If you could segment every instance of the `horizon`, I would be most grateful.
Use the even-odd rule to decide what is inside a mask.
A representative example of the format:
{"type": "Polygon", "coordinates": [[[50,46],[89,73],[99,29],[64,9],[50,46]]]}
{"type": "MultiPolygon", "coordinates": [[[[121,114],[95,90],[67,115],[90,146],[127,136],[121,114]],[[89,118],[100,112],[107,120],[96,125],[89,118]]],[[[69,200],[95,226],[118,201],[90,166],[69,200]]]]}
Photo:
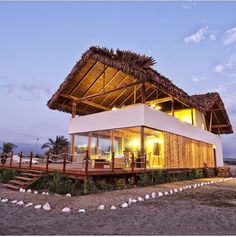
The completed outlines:
{"type": "MultiPolygon", "coordinates": [[[[88,2],[57,2],[23,2],[0,2],[0,11],[1,40],[0,47],[0,96],[1,100],[0,111],[4,115],[0,117],[0,142],[11,142],[17,144],[32,144],[28,147],[33,147],[39,137],[37,145],[47,142],[48,138],[54,138],[58,135],[63,135],[68,138],[68,123],[70,115],[62,112],[50,110],[47,106],[47,102],[55,92],[84,52],[92,45],[116,49],[128,50],[154,57],[156,63],[153,68],[171,80],[176,85],[191,95],[215,91],[219,93],[224,103],[231,122],[234,129],[236,121],[236,33],[235,12],[236,2],[193,2],[188,2],[88,2]],[[217,16],[221,11],[221,20],[217,16]]],[[[236,134],[222,135],[223,151],[224,157],[236,157],[235,146],[236,134]]]]}

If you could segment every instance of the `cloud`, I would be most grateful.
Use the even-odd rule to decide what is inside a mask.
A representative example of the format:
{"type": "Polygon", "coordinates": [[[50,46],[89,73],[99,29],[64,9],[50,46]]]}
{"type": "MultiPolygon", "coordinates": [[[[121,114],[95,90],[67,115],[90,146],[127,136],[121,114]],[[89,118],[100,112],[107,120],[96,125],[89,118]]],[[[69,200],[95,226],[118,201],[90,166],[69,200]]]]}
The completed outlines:
{"type": "Polygon", "coordinates": [[[236,65],[236,54],[232,54],[226,63],[219,64],[214,67],[213,72],[230,77],[235,77],[236,75],[236,73],[230,73],[230,70],[234,69],[236,65]]]}
{"type": "Polygon", "coordinates": [[[197,5],[197,1],[194,1],[190,0],[181,5],[182,7],[182,8],[186,9],[190,9],[196,6],[197,5]]]}
{"type": "Polygon", "coordinates": [[[202,81],[207,80],[207,77],[203,76],[198,76],[194,75],[193,74],[192,79],[194,82],[198,82],[202,81]]]}
{"type": "Polygon", "coordinates": [[[187,43],[199,43],[205,39],[205,37],[208,32],[208,26],[205,27],[200,29],[196,32],[196,33],[189,36],[184,39],[184,42],[187,43]]]}
{"type": "Polygon", "coordinates": [[[226,31],[225,33],[224,42],[223,40],[223,45],[229,45],[234,43],[235,41],[236,43],[236,27],[232,28],[226,31]]]}
{"type": "Polygon", "coordinates": [[[216,39],[216,35],[215,34],[211,34],[209,37],[211,41],[215,41],[216,39]]]}

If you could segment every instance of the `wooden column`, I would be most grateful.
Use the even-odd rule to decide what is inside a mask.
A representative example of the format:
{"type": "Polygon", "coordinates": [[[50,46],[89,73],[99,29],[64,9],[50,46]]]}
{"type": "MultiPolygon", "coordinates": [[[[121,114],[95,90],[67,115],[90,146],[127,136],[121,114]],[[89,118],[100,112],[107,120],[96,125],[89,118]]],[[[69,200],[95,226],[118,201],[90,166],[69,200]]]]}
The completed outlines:
{"type": "Polygon", "coordinates": [[[111,134],[111,139],[112,143],[111,150],[111,154],[115,152],[115,150],[114,143],[115,145],[114,138],[114,132],[112,129],[111,134]]]}
{"type": "Polygon", "coordinates": [[[30,152],[30,158],[29,169],[33,168],[32,167],[32,162],[33,156],[33,152],[30,152]]]}
{"type": "Polygon", "coordinates": [[[191,108],[191,121],[193,126],[194,124],[194,117],[192,116],[194,116],[193,112],[193,108],[191,108]]]}
{"type": "Polygon", "coordinates": [[[173,117],[174,115],[174,99],[172,97],[171,102],[171,113],[173,117]]]}
{"type": "Polygon", "coordinates": [[[212,122],[213,112],[211,110],[210,119],[209,130],[211,133],[212,126],[212,122]]]}
{"type": "Polygon", "coordinates": [[[141,93],[141,103],[144,104],[145,104],[146,99],[145,98],[145,82],[142,82],[141,93]]]}
{"type": "MultiPolygon", "coordinates": [[[[74,150],[75,140],[75,135],[72,134],[71,137],[71,141],[70,154],[72,155],[71,158],[72,163],[73,161],[74,150]]],[[[76,103],[72,103],[72,118],[75,118],[76,114],[76,103]]]]}
{"type": "Polygon", "coordinates": [[[136,84],[134,87],[134,104],[136,104],[136,84]]]}
{"type": "MultiPolygon", "coordinates": [[[[144,126],[141,126],[140,137],[141,135],[140,140],[141,138],[140,147],[141,162],[144,162],[145,149],[144,148],[144,126]]],[[[141,163],[141,167],[144,167],[144,163],[141,163]]]]}

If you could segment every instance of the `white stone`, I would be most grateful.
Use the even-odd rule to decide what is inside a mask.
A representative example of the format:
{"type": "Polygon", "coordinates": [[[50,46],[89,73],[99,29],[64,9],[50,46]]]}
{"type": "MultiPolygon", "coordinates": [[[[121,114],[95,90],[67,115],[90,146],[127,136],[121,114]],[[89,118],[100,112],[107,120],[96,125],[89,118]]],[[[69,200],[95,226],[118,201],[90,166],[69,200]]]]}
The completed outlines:
{"type": "Polygon", "coordinates": [[[144,199],[142,197],[138,197],[138,201],[144,201],[144,199]]]}
{"type": "Polygon", "coordinates": [[[17,205],[21,205],[20,206],[24,204],[24,202],[23,201],[19,201],[15,204],[17,205]]]}
{"type": "Polygon", "coordinates": [[[78,212],[81,213],[85,213],[85,209],[79,209],[78,212]]]}
{"type": "Polygon", "coordinates": [[[33,205],[33,203],[29,203],[25,205],[25,207],[29,207],[33,205]]]}
{"type": "Polygon", "coordinates": [[[104,210],[105,208],[105,206],[103,204],[98,206],[98,210],[104,210]]]}
{"type": "Polygon", "coordinates": [[[34,191],[34,194],[38,194],[38,191],[34,191]]]}
{"type": "Polygon", "coordinates": [[[120,206],[123,208],[124,208],[128,207],[128,203],[124,203],[120,206]]]}
{"type": "Polygon", "coordinates": [[[116,206],[112,205],[110,209],[112,210],[116,210],[116,206]]]}
{"type": "Polygon", "coordinates": [[[166,191],[165,190],[164,195],[167,195],[170,194],[166,191]]]}
{"type": "Polygon", "coordinates": [[[43,206],[41,205],[37,205],[33,207],[36,209],[39,209],[43,206]]]}
{"type": "Polygon", "coordinates": [[[132,203],[136,203],[138,201],[136,199],[132,199],[132,203]]]}
{"type": "Polygon", "coordinates": [[[31,193],[32,192],[30,188],[29,190],[28,188],[27,193],[31,193]]]}
{"type": "Polygon", "coordinates": [[[14,200],[10,202],[13,204],[17,203],[17,200],[14,200]]]}
{"type": "Polygon", "coordinates": [[[47,193],[43,192],[42,195],[45,195],[47,193]]]}
{"type": "Polygon", "coordinates": [[[51,209],[50,205],[48,204],[50,203],[47,203],[43,205],[43,209],[47,211],[50,211],[51,209]]]}
{"type": "Polygon", "coordinates": [[[71,209],[68,207],[66,207],[62,209],[62,212],[67,213],[71,212],[71,209]]]}
{"type": "Polygon", "coordinates": [[[132,198],[129,198],[128,201],[129,206],[132,202],[132,198]]]}
{"type": "Polygon", "coordinates": [[[158,197],[164,196],[163,195],[163,193],[162,192],[158,192],[158,197]]]}
{"type": "Polygon", "coordinates": [[[69,197],[71,197],[71,195],[72,194],[68,193],[64,196],[69,197]]]}
{"type": "Polygon", "coordinates": [[[23,188],[21,192],[25,193],[27,191],[24,189],[23,188]]]}
{"type": "Polygon", "coordinates": [[[179,191],[175,188],[174,191],[176,193],[179,191]]]}
{"type": "Polygon", "coordinates": [[[172,194],[173,194],[173,190],[170,190],[169,193],[172,194]]]}
{"type": "Polygon", "coordinates": [[[182,192],[184,190],[181,188],[179,188],[179,191],[182,192]]]}
{"type": "Polygon", "coordinates": [[[156,194],[157,193],[153,192],[152,191],[151,196],[153,199],[156,198],[156,194]]]}
{"type": "Polygon", "coordinates": [[[2,203],[8,202],[8,199],[2,199],[1,202],[4,202],[2,203]]]}
{"type": "Polygon", "coordinates": [[[150,197],[150,195],[148,193],[146,196],[145,194],[145,199],[147,199],[147,201],[150,197]]]}
{"type": "Polygon", "coordinates": [[[46,191],[45,195],[49,195],[48,191],[47,193],[46,191]]]}

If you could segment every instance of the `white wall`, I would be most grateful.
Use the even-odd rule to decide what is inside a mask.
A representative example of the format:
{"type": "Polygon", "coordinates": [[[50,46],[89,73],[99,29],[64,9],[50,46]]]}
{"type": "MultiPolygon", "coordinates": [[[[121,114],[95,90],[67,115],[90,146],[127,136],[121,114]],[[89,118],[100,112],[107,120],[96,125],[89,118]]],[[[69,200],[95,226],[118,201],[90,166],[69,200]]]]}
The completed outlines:
{"type": "Polygon", "coordinates": [[[220,136],[211,133],[199,127],[195,127],[188,123],[182,121],[163,112],[157,110],[146,105],[142,105],[133,106],[122,109],[118,109],[114,111],[107,111],[90,115],[78,117],[69,120],[69,134],[73,134],[77,133],[103,130],[117,128],[122,128],[136,126],[146,126],[160,130],[169,132],[187,137],[215,145],[216,149],[217,166],[223,166],[223,159],[222,146],[220,136]]]}

